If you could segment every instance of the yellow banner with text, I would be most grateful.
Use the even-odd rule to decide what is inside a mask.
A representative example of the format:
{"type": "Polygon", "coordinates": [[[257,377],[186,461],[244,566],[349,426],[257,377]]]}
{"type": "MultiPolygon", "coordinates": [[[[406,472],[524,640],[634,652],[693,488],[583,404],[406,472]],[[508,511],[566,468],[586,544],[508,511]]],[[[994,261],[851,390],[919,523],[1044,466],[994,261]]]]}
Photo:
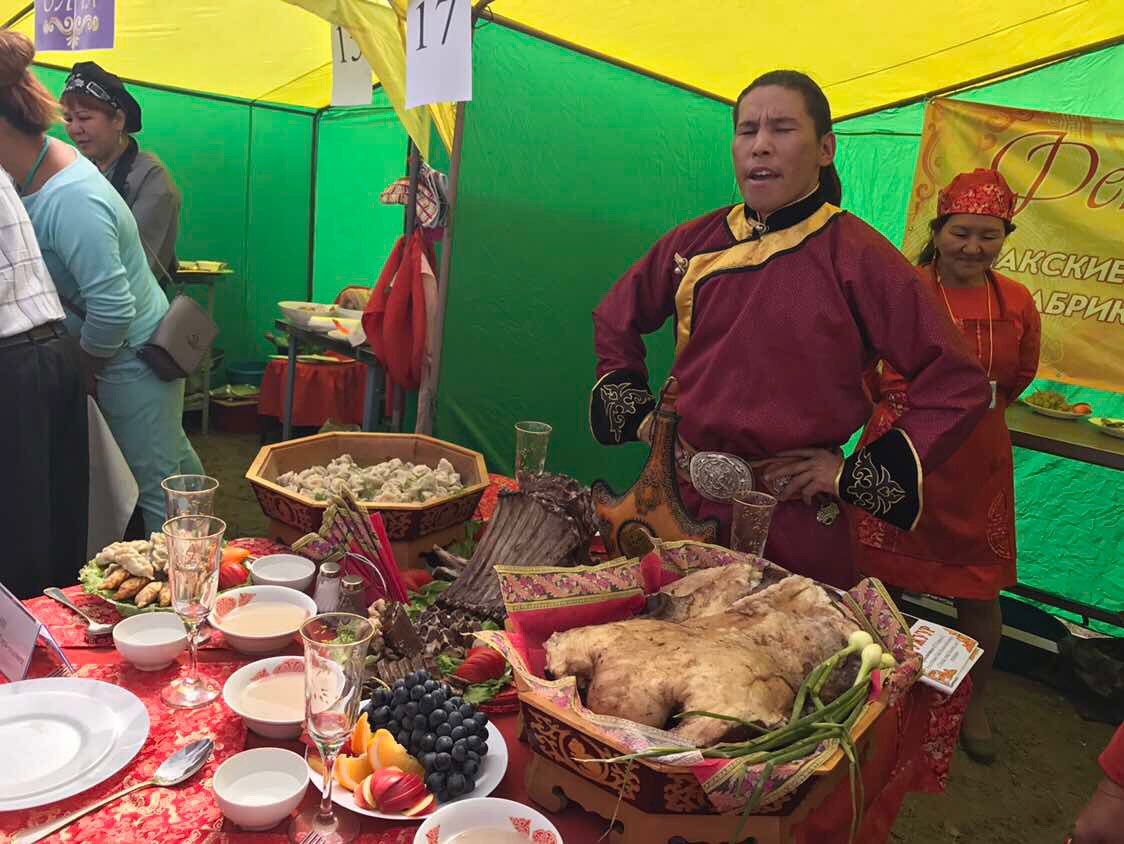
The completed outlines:
{"type": "Polygon", "coordinates": [[[902,249],[911,258],[918,254],[929,238],[929,223],[936,215],[937,193],[959,173],[980,167],[999,169],[1016,195],[1014,223],[1017,227],[1004,244],[994,269],[1024,284],[1031,291],[1042,317],[1043,333],[1039,377],[1113,391],[1124,391],[1124,122],[993,106],[938,98],[927,105],[902,249]]]}

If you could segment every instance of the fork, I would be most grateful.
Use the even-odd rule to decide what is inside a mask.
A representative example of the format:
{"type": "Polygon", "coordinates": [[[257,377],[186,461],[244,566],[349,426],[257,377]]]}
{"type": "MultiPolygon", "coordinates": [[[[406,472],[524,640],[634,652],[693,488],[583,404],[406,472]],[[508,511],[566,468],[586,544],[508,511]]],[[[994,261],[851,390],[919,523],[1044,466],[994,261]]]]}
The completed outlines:
{"type": "Polygon", "coordinates": [[[60,665],[44,676],[43,679],[50,678],[69,677],[73,677],[77,676],[77,671],[63,665],[60,665]]]}
{"type": "Polygon", "coordinates": [[[310,831],[302,840],[299,844],[324,844],[325,840],[323,835],[315,831],[310,831]]]}

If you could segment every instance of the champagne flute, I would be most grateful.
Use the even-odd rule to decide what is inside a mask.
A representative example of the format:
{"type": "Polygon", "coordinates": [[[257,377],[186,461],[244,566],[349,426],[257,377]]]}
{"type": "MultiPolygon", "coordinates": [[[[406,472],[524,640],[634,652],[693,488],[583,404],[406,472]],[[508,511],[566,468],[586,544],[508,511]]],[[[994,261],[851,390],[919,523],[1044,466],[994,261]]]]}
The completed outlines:
{"type": "Polygon", "coordinates": [[[195,708],[210,703],[219,695],[220,689],[215,683],[198,677],[197,629],[213,609],[217,594],[222,542],[227,523],[218,518],[202,515],[189,515],[170,519],[163,526],[168,554],[167,568],[173,609],[183,621],[187,630],[190,658],[188,675],[179,677],[162,690],[161,697],[168,705],[178,708],[195,708]]]}
{"type": "Polygon", "coordinates": [[[323,795],[319,805],[303,810],[292,822],[289,832],[290,842],[301,842],[315,832],[325,844],[345,844],[355,839],[359,829],[357,820],[349,814],[335,815],[331,799],[334,767],[340,749],[350,736],[357,718],[361,697],[365,658],[374,629],[369,620],[350,613],[328,613],[315,616],[304,623],[300,631],[304,647],[306,717],[305,728],[320,754],[324,767],[323,795]]]}

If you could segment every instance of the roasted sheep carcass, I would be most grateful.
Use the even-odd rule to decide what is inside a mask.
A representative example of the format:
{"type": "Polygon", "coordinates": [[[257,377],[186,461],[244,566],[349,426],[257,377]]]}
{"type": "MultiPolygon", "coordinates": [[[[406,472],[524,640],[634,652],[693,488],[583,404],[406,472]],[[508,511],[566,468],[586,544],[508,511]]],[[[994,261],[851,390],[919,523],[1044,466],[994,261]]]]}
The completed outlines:
{"type": "MultiPolygon", "coordinates": [[[[724,612],[690,617],[681,622],[642,618],[575,629],[552,635],[546,643],[547,669],[554,677],[574,675],[586,691],[587,708],[597,713],[624,718],[653,727],[664,728],[701,748],[735,735],[739,725],[698,715],[672,722],[673,714],[696,709],[731,716],[772,729],[787,720],[799,685],[816,664],[846,646],[849,635],[859,628],[815,582],[793,574],[735,601],[724,612]]],[[[833,700],[853,679],[855,670],[835,671],[836,680],[824,689],[823,700],[833,700]]],[[[703,603],[713,606],[713,596],[703,603]]]]}

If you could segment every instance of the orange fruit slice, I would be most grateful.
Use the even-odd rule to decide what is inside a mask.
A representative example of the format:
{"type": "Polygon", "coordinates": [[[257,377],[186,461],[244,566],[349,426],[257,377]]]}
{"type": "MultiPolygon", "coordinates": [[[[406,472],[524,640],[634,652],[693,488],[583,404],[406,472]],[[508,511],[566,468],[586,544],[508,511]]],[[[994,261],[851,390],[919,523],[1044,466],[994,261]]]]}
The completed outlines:
{"type": "Polygon", "coordinates": [[[358,720],[352,732],[350,744],[352,754],[357,756],[365,754],[372,738],[372,734],[368,719],[368,715],[365,711],[358,720]]]}
{"type": "Polygon", "coordinates": [[[358,756],[340,755],[337,759],[335,769],[335,777],[341,786],[352,792],[359,788],[363,780],[373,772],[368,758],[365,754],[358,756]]]}
{"type": "Polygon", "coordinates": [[[325,766],[322,759],[318,753],[314,753],[307,756],[307,761],[310,767],[321,777],[323,777],[325,773],[325,766]]]}
{"type": "Polygon", "coordinates": [[[367,754],[373,770],[394,766],[398,757],[398,751],[402,750],[391,733],[384,729],[380,729],[375,732],[367,749],[367,754]]]}

